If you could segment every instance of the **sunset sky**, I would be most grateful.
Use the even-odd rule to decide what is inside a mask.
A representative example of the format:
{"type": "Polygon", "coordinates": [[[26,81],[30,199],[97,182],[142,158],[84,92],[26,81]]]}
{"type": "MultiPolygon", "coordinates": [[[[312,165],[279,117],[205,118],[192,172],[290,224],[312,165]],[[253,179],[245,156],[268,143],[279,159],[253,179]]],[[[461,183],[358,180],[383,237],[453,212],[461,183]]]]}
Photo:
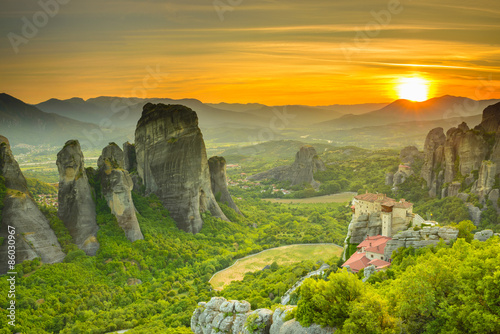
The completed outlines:
{"type": "MultiPolygon", "coordinates": [[[[59,9],[46,15],[37,0],[2,0],[0,27],[2,38],[0,44],[0,90],[30,103],[37,103],[53,97],[63,99],[74,97],[90,98],[102,95],[183,98],[196,98],[204,102],[258,102],[271,105],[288,104],[325,105],[339,103],[390,102],[398,97],[397,85],[403,78],[418,77],[429,82],[430,97],[448,94],[480,99],[500,98],[500,2],[496,0],[439,0],[389,0],[342,1],[324,0],[145,0],[59,0],[59,9]],[[34,32],[22,26],[34,23],[41,26],[34,32]],[[156,78],[149,77],[151,72],[161,72],[156,78]]],[[[42,3],[53,3],[57,0],[41,0],[42,3]]]]}

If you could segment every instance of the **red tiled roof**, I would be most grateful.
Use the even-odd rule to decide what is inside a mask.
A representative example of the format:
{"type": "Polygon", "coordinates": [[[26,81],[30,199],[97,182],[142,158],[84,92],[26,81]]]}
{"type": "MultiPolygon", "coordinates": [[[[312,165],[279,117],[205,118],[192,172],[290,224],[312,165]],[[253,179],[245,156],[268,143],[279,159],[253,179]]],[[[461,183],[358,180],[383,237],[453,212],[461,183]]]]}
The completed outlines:
{"type": "Polygon", "coordinates": [[[375,247],[384,244],[384,248],[387,241],[392,240],[392,238],[386,237],[381,235],[377,235],[375,236],[369,236],[358,245],[357,248],[370,247],[375,247]]]}
{"type": "Polygon", "coordinates": [[[396,202],[394,205],[394,207],[399,208],[407,209],[413,206],[413,203],[408,202],[404,201],[405,202],[401,201],[400,202],[396,202]]]}
{"type": "Polygon", "coordinates": [[[378,254],[384,254],[384,250],[387,242],[388,240],[383,243],[379,245],[374,246],[365,248],[365,252],[370,252],[378,254]]]}
{"type": "Polygon", "coordinates": [[[368,265],[373,265],[377,268],[376,269],[387,267],[391,265],[391,263],[383,260],[378,259],[374,259],[369,262],[368,265]]]}
{"type": "Polygon", "coordinates": [[[348,265],[349,265],[351,269],[353,272],[357,272],[366,267],[370,261],[365,255],[364,253],[360,253],[356,252],[341,266],[344,267],[348,265]]]}

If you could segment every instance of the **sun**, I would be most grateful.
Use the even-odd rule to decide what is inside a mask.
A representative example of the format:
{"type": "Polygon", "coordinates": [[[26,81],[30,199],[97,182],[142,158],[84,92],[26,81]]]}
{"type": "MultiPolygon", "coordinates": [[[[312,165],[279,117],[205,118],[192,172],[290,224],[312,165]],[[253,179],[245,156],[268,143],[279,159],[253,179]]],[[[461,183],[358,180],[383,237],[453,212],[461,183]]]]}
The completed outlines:
{"type": "Polygon", "coordinates": [[[399,83],[396,87],[399,99],[405,99],[413,101],[418,102],[426,101],[428,99],[429,89],[429,82],[423,78],[415,77],[409,78],[403,78],[399,79],[399,83]]]}

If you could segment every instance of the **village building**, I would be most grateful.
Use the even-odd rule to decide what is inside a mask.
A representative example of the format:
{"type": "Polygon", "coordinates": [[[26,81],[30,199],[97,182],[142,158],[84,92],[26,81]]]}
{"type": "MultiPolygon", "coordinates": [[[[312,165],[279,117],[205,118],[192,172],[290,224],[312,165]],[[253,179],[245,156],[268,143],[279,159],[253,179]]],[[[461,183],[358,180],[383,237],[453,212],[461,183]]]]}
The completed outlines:
{"type": "Polygon", "coordinates": [[[344,267],[349,266],[352,271],[356,273],[365,268],[371,265],[374,265],[376,271],[384,270],[391,265],[384,256],[385,247],[388,241],[393,239],[386,236],[378,235],[376,236],[368,237],[361,243],[357,247],[357,251],[341,266],[344,267]]]}
{"type": "Polygon", "coordinates": [[[355,196],[353,202],[352,208],[354,217],[357,220],[361,215],[365,215],[369,216],[375,214],[380,215],[382,222],[382,236],[391,237],[393,236],[393,226],[400,226],[409,227],[414,216],[413,213],[413,204],[402,199],[399,201],[388,197],[384,194],[374,194],[366,192],[368,193],[355,196]]]}

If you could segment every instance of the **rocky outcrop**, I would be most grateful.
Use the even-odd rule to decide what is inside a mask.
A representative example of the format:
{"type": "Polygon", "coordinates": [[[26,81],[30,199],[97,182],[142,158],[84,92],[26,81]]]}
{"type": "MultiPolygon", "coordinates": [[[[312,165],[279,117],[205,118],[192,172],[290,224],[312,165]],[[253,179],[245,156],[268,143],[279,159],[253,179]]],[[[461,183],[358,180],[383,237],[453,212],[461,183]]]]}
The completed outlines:
{"type": "Polygon", "coordinates": [[[481,124],[472,129],[464,123],[455,128],[449,129],[444,137],[443,128],[437,128],[428,133],[424,149],[424,164],[422,168],[421,175],[427,183],[430,195],[455,196],[460,190],[457,185],[452,183],[457,181],[461,184],[460,188],[468,188],[474,183],[471,192],[479,196],[483,203],[495,183],[495,178],[498,174],[497,167],[500,162],[500,134],[498,130],[500,122],[500,103],[488,107],[484,110],[481,124]]]}
{"type": "Polygon", "coordinates": [[[423,153],[420,152],[417,147],[413,146],[408,146],[401,150],[399,157],[400,161],[404,164],[412,165],[412,164],[418,160],[420,160],[424,158],[423,153]]]}
{"type": "Polygon", "coordinates": [[[214,195],[217,201],[224,203],[237,212],[238,214],[243,215],[239,209],[234,202],[229,192],[227,184],[226,167],[226,161],[223,157],[213,156],[208,161],[211,183],[211,188],[214,195]]]}
{"type": "Polygon", "coordinates": [[[9,142],[6,137],[0,136],[0,173],[5,179],[5,185],[8,189],[6,197],[2,199],[4,206],[2,211],[0,237],[4,240],[0,247],[0,274],[4,274],[9,271],[8,264],[8,246],[9,226],[13,227],[15,232],[16,264],[39,257],[43,263],[54,263],[63,261],[65,255],[62,251],[59,243],[55,234],[51,228],[47,218],[43,215],[30,195],[26,181],[11,151],[9,142]]]}
{"type": "Polygon", "coordinates": [[[430,192],[431,196],[435,196],[437,189],[440,189],[441,182],[439,173],[441,172],[444,156],[444,145],[447,137],[444,135],[443,128],[435,128],[429,132],[426,138],[424,146],[424,163],[422,167],[421,174],[422,177],[426,182],[430,192]]]}
{"type": "Polygon", "coordinates": [[[135,212],[135,207],[132,198],[131,192],[134,185],[132,179],[127,171],[123,169],[124,163],[124,155],[121,149],[115,143],[111,143],[104,148],[98,162],[99,171],[101,182],[102,193],[106,200],[112,212],[117,219],[118,224],[123,230],[127,238],[132,242],[144,238],[139,225],[135,212]]]}
{"type": "Polygon", "coordinates": [[[484,203],[487,196],[492,190],[495,184],[495,177],[497,174],[497,166],[495,162],[489,161],[483,161],[479,170],[478,179],[474,183],[472,187],[471,191],[479,196],[480,201],[484,203]]]}
{"type": "Polygon", "coordinates": [[[213,297],[208,303],[199,303],[199,307],[195,310],[191,319],[191,330],[196,334],[212,334],[216,333],[231,334],[316,334],[323,334],[332,333],[336,330],[328,327],[322,328],[318,325],[314,324],[309,327],[303,327],[295,320],[291,320],[285,321],[286,315],[290,313],[294,308],[289,306],[276,309],[274,312],[268,309],[260,309],[251,311],[249,302],[243,301],[234,301],[219,297],[213,297]]]}
{"type": "Polygon", "coordinates": [[[483,112],[482,121],[480,125],[486,132],[497,132],[500,124],[500,103],[496,103],[498,104],[491,105],[486,108],[483,112]]]}
{"type": "Polygon", "coordinates": [[[475,226],[479,226],[480,224],[481,219],[482,211],[481,209],[475,206],[471,203],[466,203],[467,208],[469,212],[470,217],[475,226]]]}
{"type": "Polygon", "coordinates": [[[279,181],[290,181],[292,186],[304,184],[311,184],[314,188],[319,189],[319,182],[315,181],[313,177],[314,173],[318,171],[324,171],[326,168],[323,162],[319,157],[314,147],[307,145],[303,145],[297,153],[293,164],[288,166],[280,166],[264,172],[256,174],[248,178],[250,180],[257,180],[271,179],[279,181]]]}
{"type": "Polygon", "coordinates": [[[486,241],[492,237],[495,236],[500,236],[500,234],[499,233],[495,233],[491,230],[487,229],[487,230],[480,231],[475,233],[474,236],[474,240],[482,241],[482,242],[486,241]]]}
{"type": "Polygon", "coordinates": [[[409,229],[398,233],[392,237],[392,240],[388,241],[385,247],[384,256],[386,260],[390,259],[394,251],[401,247],[407,247],[422,248],[431,245],[436,245],[441,238],[444,242],[448,243],[458,237],[458,230],[450,227],[430,227],[426,226],[419,230],[409,229]]]}
{"type": "Polygon", "coordinates": [[[96,210],[90,187],[84,165],[84,158],[78,140],[71,140],[66,143],[64,147],[57,155],[57,163],[59,174],[59,205],[58,216],[64,223],[74,240],[76,245],[88,255],[95,255],[99,247],[96,236],[98,229],[96,221],[96,210]]]}
{"type": "Polygon", "coordinates": [[[196,233],[201,230],[203,223],[200,212],[210,211],[213,216],[226,220],[228,220],[218,205],[212,192],[210,176],[205,146],[202,134],[198,126],[198,118],[196,112],[182,105],[148,104],[143,107],[143,111],[135,132],[135,141],[137,160],[137,170],[144,183],[146,194],[155,193],[169,211],[171,216],[176,222],[178,227],[188,232],[196,233]]]}

